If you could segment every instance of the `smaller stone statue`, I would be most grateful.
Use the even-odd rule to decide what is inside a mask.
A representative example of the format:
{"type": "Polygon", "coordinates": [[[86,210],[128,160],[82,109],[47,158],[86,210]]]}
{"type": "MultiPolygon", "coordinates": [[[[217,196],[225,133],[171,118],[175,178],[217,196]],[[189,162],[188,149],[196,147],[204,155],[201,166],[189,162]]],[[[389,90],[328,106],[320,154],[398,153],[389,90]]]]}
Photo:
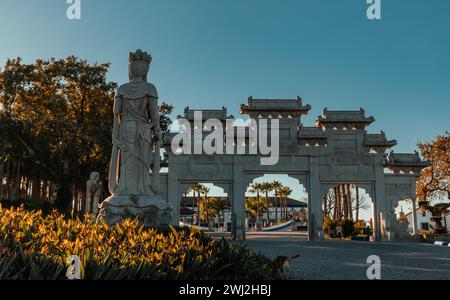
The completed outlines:
{"type": "Polygon", "coordinates": [[[97,215],[99,211],[99,201],[102,194],[103,185],[101,181],[100,180],[100,174],[97,172],[92,172],[90,175],[90,179],[87,181],[86,186],[85,212],[92,215],[97,215]]]}

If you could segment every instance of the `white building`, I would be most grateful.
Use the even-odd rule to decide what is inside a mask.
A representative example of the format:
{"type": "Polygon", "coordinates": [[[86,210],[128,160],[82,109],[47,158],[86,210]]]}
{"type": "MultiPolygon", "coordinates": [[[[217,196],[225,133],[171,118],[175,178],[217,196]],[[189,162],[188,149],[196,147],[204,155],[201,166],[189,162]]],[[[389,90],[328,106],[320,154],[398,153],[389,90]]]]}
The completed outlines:
{"type": "MultiPolygon", "coordinates": [[[[423,207],[422,207],[417,209],[417,230],[424,231],[430,231],[436,228],[436,223],[430,220],[433,216],[431,212],[423,207]]],[[[442,226],[446,227],[447,231],[450,231],[450,211],[444,214],[444,218],[445,217],[442,221],[442,226]]],[[[407,218],[409,225],[409,230],[413,231],[412,230],[412,214],[411,212],[405,215],[406,219],[407,218]]]]}

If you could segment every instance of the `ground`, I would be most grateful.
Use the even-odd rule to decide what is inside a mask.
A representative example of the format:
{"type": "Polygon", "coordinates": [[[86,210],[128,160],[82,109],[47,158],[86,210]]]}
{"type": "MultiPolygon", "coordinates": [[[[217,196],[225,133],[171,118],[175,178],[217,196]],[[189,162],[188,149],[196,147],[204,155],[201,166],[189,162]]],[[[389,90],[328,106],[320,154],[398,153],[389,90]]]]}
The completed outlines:
{"type": "Polygon", "coordinates": [[[305,236],[293,233],[250,233],[245,243],[252,249],[273,258],[280,256],[288,256],[300,254],[300,258],[294,261],[291,267],[291,278],[311,280],[346,279],[363,280],[367,279],[367,270],[369,266],[366,262],[368,257],[372,255],[378,255],[382,260],[381,275],[383,280],[450,280],[450,248],[418,243],[366,242],[331,240],[312,242],[308,242],[305,236]]]}

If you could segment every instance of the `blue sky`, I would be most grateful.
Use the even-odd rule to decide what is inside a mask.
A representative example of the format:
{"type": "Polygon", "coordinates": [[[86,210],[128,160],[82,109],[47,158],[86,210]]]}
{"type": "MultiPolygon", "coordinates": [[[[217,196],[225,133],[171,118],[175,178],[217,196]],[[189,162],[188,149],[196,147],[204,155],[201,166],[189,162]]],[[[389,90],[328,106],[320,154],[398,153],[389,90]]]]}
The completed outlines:
{"type": "Polygon", "coordinates": [[[412,152],[418,141],[427,140],[450,129],[450,0],[382,0],[382,21],[369,21],[366,16],[367,0],[126,0],[82,0],[82,20],[71,21],[66,18],[66,0],[0,0],[0,61],[2,66],[7,58],[20,56],[28,63],[38,58],[63,57],[73,54],[93,62],[112,62],[109,79],[121,83],[127,81],[127,56],[129,51],[141,48],[152,53],[153,59],[150,81],[157,85],[161,99],[176,106],[175,117],[188,105],[194,108],[218,108],[226,106],[231,114],[238,115],[240,105],[251,95],[257,98],[294,98],[298,95],[313,108],[311,114],[302,121],[310,126],[324,108],[335,109],[358,109],[362,107],[378,120],[369,128],[371,132],[385,131],[389,137],[400,140],[396,152],[412,152]]]}

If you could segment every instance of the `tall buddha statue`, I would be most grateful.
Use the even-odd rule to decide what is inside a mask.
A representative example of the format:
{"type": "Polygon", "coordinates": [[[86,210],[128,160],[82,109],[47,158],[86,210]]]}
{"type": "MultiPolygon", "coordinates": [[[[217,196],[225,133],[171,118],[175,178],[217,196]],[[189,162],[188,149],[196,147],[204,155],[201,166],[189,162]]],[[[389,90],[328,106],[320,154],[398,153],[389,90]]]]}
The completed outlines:
{"type": "Polygon", "coordinates": [[[113,134],[112,139],[113,147],[112,151],[108,186],[111,196],[102,203],[99,216],[109,225],[113,225],[127,218],[138,218],[142,224],[149,226],[158,226],[170,224],[170,207],[166,202],[157,196],[159,179],[160,163],[160,151],[161,133],[157,90],[153,84],[147,82],[147,76],[152,58],[148,53],[139,50],[129,55],[129,76],[130,82],[122,85],[117,90],[113,109],[114,117],[113,134]]]}

